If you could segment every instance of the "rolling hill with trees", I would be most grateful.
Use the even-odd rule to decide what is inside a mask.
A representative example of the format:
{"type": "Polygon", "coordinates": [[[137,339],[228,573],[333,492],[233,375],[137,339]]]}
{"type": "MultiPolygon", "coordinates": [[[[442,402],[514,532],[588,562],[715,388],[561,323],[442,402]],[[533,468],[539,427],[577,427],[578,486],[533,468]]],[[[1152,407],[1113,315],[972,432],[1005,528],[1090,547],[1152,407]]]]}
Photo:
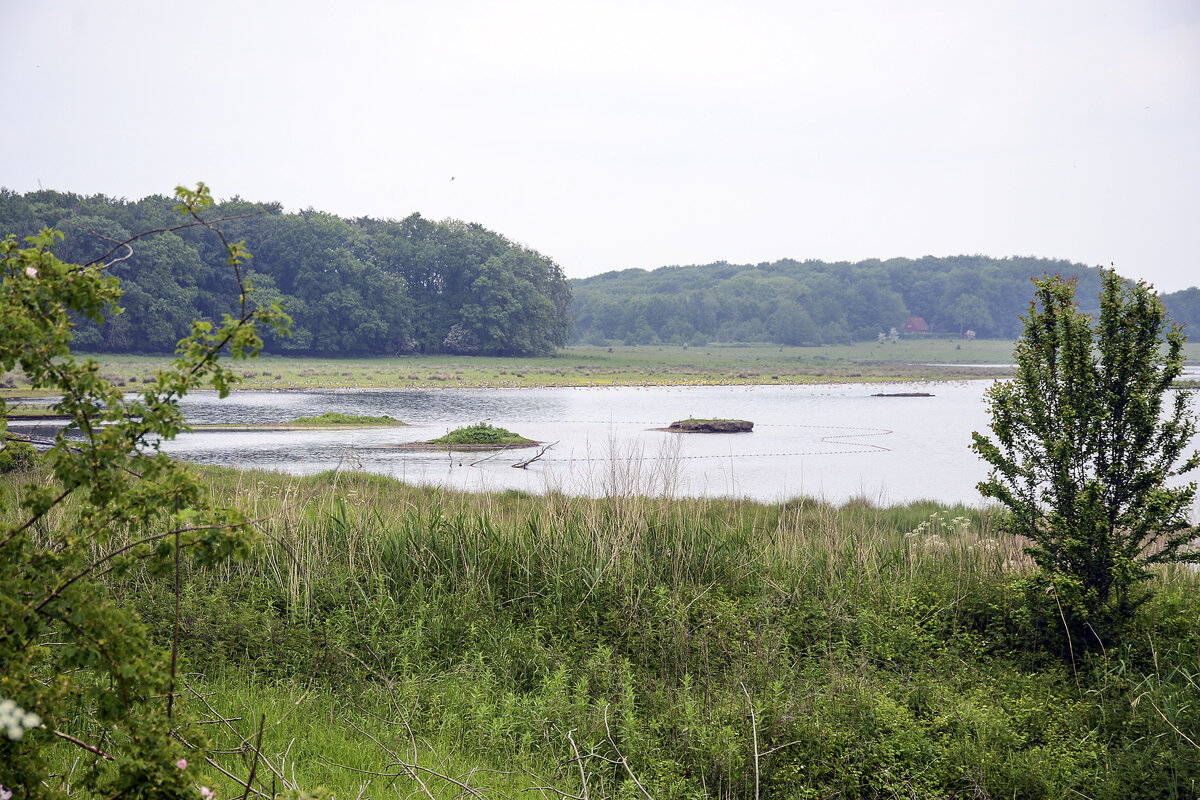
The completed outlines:
{"type": "MultiPolygon", "coordinates": [[[[252,302],[279,302],[293,318],[291,338],[267,337],[269,353],[343,356],[418,353],[507,356],[547,355],[565,344],[702,344],[712,341],[821,345],[870,340],[919,319],[929,335],[1016,339],[1033,293],[1031,278],[1057,274],[1076,277],[1085,312],[1096,312],[1100,268],[1058,260],[971,255],[837,262],[783,260],[753,265],[713,264],[625,270],[568,281],[555,261],[480,225],[453,220],[435,222],[414,214],[402,220],[350,219],[311,210],[285,214],[280,205],[233,198],[213,208],[231,242],[244,239],[252,257],[246,273],[254,287],[252,302]]],[[[30,235],[47,226],[61,231],[64,240],[58,250],[67,262],[114,261],[109,272],[122,280],[124,315],[107,315],[102,325],[80,320],[74,339],[80,348],[100,352],[170,353],[195,319],[220,320],[238,298],[233,278],[223,268],[219,242],[200,227],[156,233],[137,239],[130,254],[114,243],[179,223],[172,199],[157,195],[134,201],[45,190],[23,194],[0,189],[0,234],[30,235]]],[[[1200,327],[1200,287],[1162,296],[1173,319],[1200,327]]]]}
{"type": "MultiPolygon", "coordinates": [[[[230,241],[244,240],[252,256],[245,273],[254,286],[252,302],[280,302],[293,319],[291,338],[268,338],[267,349],[277,353],[336,355],[389,355],[413,352],[444,352],[487,355],[544,355],[565,343],[570,327],[570,287],[557,263],[480,225],[456,221],[433,222],[415,214],[402,220],[346,219],[312,210],[285,214],[278,203],[254,203],[235,198],[219,204],[212,210],[230,241]]],[[[171,352],[196,319],[218,320],[232,310],[239,294],[216,238],[198,226],[139,238],[130,253],[113,245],[141,233],[179,225],[172,198],[153,196],[137,201],[45,191],[20,194],[0,189],[0,231],[24,237],[48,226],[62,232],[64,239],[57,252],[68,262],[114,261],[108,272],[122,280],[124,315],[107,315],[102,325],[80,320],[74,338],[81,349],[112,352],[171,352]]]]}
{"type": "MultiPolygon", "coordinates": [[[[1083,310],[1094,313],[1100,282],[1100,268],[1062,261],[1034,258],[995,258],[975,255],[938,258],[867,260],[858,263],[784,260],[754,265],[734,265],[722,262],[699,266],[665,267],[651,271],[628,269],[573,282],[574,343],[701,344],[711,341],[771,342],[788,345],[822,345],[874,339],[902,326],[913,317],[923,320],[931,334],[962,335],[969,331],[982,338],[1016,338],[1033,293],[1031,278],[1057,274],[1076,277],[1083,310]]],[[[1175,319],[1200,326],[1200,288],[1164,295],[1163,301],[1175,319]]]]}

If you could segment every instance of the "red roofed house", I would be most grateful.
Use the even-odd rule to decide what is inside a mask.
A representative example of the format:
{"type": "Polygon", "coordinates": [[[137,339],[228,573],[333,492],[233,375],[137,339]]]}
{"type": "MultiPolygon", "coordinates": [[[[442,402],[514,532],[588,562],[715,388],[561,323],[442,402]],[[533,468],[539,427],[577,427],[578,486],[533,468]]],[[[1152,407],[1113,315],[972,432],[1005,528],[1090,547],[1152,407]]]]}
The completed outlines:
{"type": "Polygon", "coordinates": [[[902,332],[910,334],[917,333],[929,333],[929,327],[926,322],[922,317],[911,317],[901,325],[902,332]]]}

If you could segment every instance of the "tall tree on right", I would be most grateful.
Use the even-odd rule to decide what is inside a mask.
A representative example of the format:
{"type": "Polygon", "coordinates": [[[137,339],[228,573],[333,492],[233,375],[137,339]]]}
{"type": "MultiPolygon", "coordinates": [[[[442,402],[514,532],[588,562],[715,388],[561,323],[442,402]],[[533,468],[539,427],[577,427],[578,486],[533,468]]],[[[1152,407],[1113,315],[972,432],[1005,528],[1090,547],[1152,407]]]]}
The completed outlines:
{"type": "Polygon", "coordinates": [[[1158,297],[1143,283],[1128,283],[1109,270],[1103,273],[1098,317],[1092,318],[1076,307],[1074,280],[1057,276],[1034,280],[1036,289],[1015,354],[1017,372],[1014,380],[996,383],[988,392],[992,439],[975,431],[972,448],[993,468],[989,479],[979,484],[979,491],[1008,507],[1007,529],[1032,541],[1027,551],[1039,568],[1038,580],[1074,627],[1095,631],[1103,624],[1111,633],[1147,596],[1137,588],[1152,576],[1152,566],[1169,562],[1200,562],[1200,553],[1194,546],[1198,531],[1188,521],[1197,485],[1174,480],[1200,466],[1200,453],[1189,451],[1196,428],[1190,393],[1171,388],[1183,369],[1183,331],[1170,321],[1158,297]]]}

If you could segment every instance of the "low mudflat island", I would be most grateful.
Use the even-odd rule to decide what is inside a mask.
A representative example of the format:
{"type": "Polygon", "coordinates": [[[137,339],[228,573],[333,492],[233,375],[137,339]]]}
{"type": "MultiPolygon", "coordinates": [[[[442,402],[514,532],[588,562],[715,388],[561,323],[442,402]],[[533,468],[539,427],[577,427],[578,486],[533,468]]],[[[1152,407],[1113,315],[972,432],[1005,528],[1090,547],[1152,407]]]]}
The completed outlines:
{"type": "Polygon", "coordinates": [[[750,421],[731,419],[702,419],[691,418],[672,422],[665,430],[674,432],[697,433],[734,433],[751,432],[755,423],[750,421]]]}
{"type": "Polygon", "coordinates": [[[20,421],[53,421],[60,420],[65,421],[71,419],[68,414],[55,412],[48,406],[9,405],[5,410],[4,417],[9,420],[20,421]]]}
{"type": "Polygon", "coordinates": [[[195,432],[228,432],[306,430],[335,430],[361,428],[375,428],[404,426],[408,424],[387,415],[379,416],[352,415],[339,412],[327,412],[314,416],[303,416],[284,423],[250,424],[196,424],[191,427],[195,432]]]}
{"type": "Polygon", "coordinates": [[[403,449],[428,449],[466,451],[501,450],[535,446],[542,443],[524,437],[503,428],[492,426],[484,421],[476,424],[455,429],[438,438],[421,442],[413,442],[400,445],[403,449]]]}

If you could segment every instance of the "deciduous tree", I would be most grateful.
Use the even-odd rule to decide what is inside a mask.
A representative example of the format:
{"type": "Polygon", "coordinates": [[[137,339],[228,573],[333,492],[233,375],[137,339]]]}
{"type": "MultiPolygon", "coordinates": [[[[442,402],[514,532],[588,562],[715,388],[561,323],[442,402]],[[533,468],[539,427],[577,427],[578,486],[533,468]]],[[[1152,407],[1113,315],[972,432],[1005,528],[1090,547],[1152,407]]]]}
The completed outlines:
{"type": "MultiPolygon", "coordinates": [[[[180,225],[214,229],[240,290],[236,312],[218,325],[197,321],[177,347],[175,362],[132,400],[102,377],[94,359],[77,360],[70,351],[73,327],[81,317],[100,323],[104,315],[119,313],[120,285],[107,271],[114,261],[132,252],[131,240],[118,244],[109,254],[84,265],[64,263],[53,252],[59,235],[47,229],[21,245],[12,236],[0,243],[0,374],[20,366],[36,390],[54,390],[60,397],[55,409],[69,417],[76,439],[60,432],[44,458],[45,473],[24,488],[17,520],[0,528],[0,706],[22,709],[22,728],[0,732],[0,784],[24,798],[63,796],[50,780],[48,754],[52,742],[72,742],[95,767],[80,769],[74,780],[91,796],[121,798],[195,798],[197,788],[187,772],[186,741],[195,743],[195,733],[184,731],[173,652],[155,644],[139,616],[111,597],[101,576],[142,563],[155,575],[169,576],[184,551],[203,564],[225,559],[247,550],[246,519],[238,510],[217,508],[186,467],[159,451],[158,443],[186,429],[178,402],[189,390],[208,385],[225,395],[236,378],[217,358],[226,349],[236,358],[252,357],[262,344],[256,326],[263,322],[282,330],[288,320],[277,307],[252,309],[242,271],[245,249],[224,239],[201,215],[213,202],[203,184],[196,190],[178,189],[180,225]],[[90,718],[86,730],[75,724],[85,715],[90,718]]],[[[6,445],[5,403],[0,399],[0,445],[6,445]]]]}
{"type": "Polygon", "coordinates": [[[1015,354],[1018,372],[1012,381],[999,382],[988,392],[992,437],[973,433],[973,449],[993,468],[990,477],[978,486],[983,495],[999,500],[1008,509],[1007,528],[1033,542],[1027,550],[1039,568],[1042,582],[1076,625],[1116,622],[1129,614],[1145,596],[1137,588],[1151,576],[1151,567],[1168,562],[1200,562],[1200,553],[1193,547],[1198,531],[1188,523],[1196,488],[1195,482],[1179,485],[1176,480],[1200,465],[1200,453],[1188,453],[1196,427],[1188,392],[1171,389],[1183,369],[1183,333],[1168,318],[1157,296],[1143,283],[1127,283],[1109,270],[1103,274],[1098,317],[1089,317],[1076,307],[1075,282],[1058,276],[1035,280],[1036,289],[1015,354]]]}

